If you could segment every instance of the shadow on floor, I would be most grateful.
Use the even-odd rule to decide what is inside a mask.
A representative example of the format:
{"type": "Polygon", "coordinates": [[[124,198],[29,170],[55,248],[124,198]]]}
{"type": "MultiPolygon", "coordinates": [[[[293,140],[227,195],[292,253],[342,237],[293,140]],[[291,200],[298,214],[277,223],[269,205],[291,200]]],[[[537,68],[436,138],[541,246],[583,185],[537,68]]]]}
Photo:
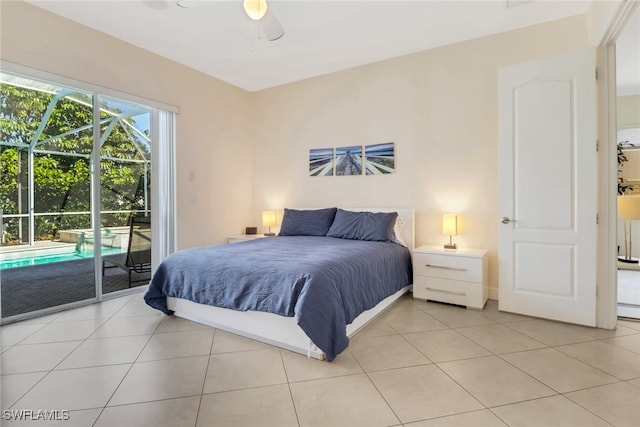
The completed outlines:
{"type": "MultiPolygon", "coordinates": [[[[0,270],[0,286],[2,310],[2,318],[87,299],[95,297],[94,263],[92,259],[86,259],[6,269],[0,270]]],[[[129,288],[127,273],[119,268],[111,268],[106,270],[103,279],[103,293],[109,293],[129,288]]],[[[147,285],[151,277],[149,273],[140,274],[132,273],[132,287],[147,285]]]]}

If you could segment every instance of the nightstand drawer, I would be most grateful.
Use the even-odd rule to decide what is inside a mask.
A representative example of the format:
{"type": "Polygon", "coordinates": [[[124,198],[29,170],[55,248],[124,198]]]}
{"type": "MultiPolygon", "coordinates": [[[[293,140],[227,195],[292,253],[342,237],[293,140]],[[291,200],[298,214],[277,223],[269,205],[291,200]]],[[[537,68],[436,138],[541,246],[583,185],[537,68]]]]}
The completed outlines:
{"type": "Polygon", "coordinates": [[[421,253],[414,253],[413,262],[413,267],[414,275],[421,275],[446,279],[474,282],[483,282],[483,259],[476,257],[468,257],[421,253]]]}
{"type": "Polygon", "coordinates": [[[414,297],[417,298],[448,303],[482,309],[486,300],[483,295],[483,288],[482,284],[439,278],[420,276],[414,276],[413,293],[414,297]]]}

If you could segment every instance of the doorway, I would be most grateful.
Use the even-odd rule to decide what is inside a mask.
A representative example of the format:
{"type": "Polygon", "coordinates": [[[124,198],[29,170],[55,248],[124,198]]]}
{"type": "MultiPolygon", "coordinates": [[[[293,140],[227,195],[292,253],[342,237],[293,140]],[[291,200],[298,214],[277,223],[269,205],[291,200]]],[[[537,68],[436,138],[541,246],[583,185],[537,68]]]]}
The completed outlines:
{"type": "Polygon", "coordinates": [[[617,234],[618,250],[617,298],[617,313],[619,317],[640,319],[640,246],[640,55],[637,42],[640,38],[640,7],[636,9],[616,41],[616,118],[618,153],[618,230],[617,234]]]}

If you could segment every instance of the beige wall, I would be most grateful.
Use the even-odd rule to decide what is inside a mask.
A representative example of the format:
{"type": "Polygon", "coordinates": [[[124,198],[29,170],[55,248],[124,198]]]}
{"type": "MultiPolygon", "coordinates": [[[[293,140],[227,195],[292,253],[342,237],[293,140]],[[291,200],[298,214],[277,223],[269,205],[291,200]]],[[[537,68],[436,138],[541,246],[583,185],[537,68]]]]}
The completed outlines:
{"type": "Polygon", "coordinates": [[[180,107],[180,113],[177,117],[177,210],[178,246],[182,248],[214,243],[222,243],[230,233],[239,233],[250,220],[251,204],[251,129],[249,120],[251,101],[249,93],[193,70],[23,2],[3,2],[1,8],[0,58],[6,61],[180,107]]]}
{"type": "Polygon", "coordinates": [[[587,19],[584,15],[397,58],[255,93],[257,135],[254,150],[254,219],[260,210],[289,207],[350,206],[382,206],[415,207],[417,220],[416,243],[441,245],[447,238],[440,234],[441,214],[445,212],[460,213],[459,235],[455,239],[460,246],[489,248],[490,252],[490,285],[497,290],[498,206],[498,156],[497,69],[507,65],[588,47],[587,19]],[[395,174],[382,176],[308,177],[308,149],[349,145],[361,145],[395,141],[397,160],[395,174]]]}
{"type": "Polygon", "coordinates": [[[619,127],[635,125],[640,125],[640,95],[632,95],[628,96],[623,96],[617,97],[617,124],[619,127]]]}

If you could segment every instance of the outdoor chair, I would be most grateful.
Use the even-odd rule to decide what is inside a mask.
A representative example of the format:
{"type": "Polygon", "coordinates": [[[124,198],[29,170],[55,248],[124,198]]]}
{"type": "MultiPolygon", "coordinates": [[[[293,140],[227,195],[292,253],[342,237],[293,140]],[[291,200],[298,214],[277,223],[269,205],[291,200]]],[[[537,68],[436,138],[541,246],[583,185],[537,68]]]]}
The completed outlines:
{"type": "Polygon", "coordinates": [[[106,268],[119,267],[128,273],[128,285],[131,287],[132,272],[141,273],[146,273],[151,272],[151,237],[150,218],[146,217],[132,216],[130,222],[130,231],[127,252],[113,255],[104,256],[102,260],[102,275],[104,276],[106,268]]]}

